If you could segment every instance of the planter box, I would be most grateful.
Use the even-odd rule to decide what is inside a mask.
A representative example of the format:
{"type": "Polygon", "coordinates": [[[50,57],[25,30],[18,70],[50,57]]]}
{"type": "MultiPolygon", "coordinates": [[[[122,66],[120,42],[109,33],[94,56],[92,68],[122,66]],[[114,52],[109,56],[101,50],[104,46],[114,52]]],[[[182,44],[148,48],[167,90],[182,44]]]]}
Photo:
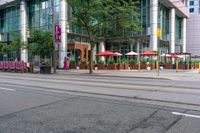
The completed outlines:
{"type": "Polygon", "coordinates": [[[151,69],[153,69],[151,70],[156,69],[156,64],[151,64],[151,69]]]}
{"type": "Polygon", "coordinates": [[[124,68],[124,64],[117,64],[117,69],[119,70],[123,70],[124,68]]]}
{"type": "Polygon", "coordinates": [[[147,65],[145,64],[141,64],[140,67],[140,69],[147,69],[147,65]]]}
{"type": "Polygon", "coordinates": [[[103,64],[97,64],[98,70],[105,70],[105,65],[103,64]]]}
{"type": "Polygon", "coordinates": [[[51,66],[45,65],[41,65],[40,68],[40,74],[51,74],[51,66]]]}
{"type": "Polygon", "coordinates": [[[117,70],[117,65],[115,64],[108,64],[108,70],[117,70]]]}
{"type": "Polygon", "coordinates": [[[173,69],[173,64],[165,64],[165,69],[173,69]]]}
{"type": "Polygon", "coordinates": [[[184,64],[179,64],[178,68],[181,69],[186,69],[186,65],[184,64]]]}
{"type": "Polygon", "coordinates": [[[124,69],[127,70],[129,69],[129,64],[124,64],[124,69]]]}
{"type": "Polygon", "coordinates": [[[134,64],[131,64],[130,67],[130,69],[138,69],[138,65],[134,64]]]}
{"type": "Polygon", "coordinates": [[[80,64],[80,69],[87,69],[87,64],[80,64]]]}
{"type": "Polygon", "coordinates": [[[74,64],[70,64],[69,67],[71,69],[76,69],[76,66],[78,65],[74,64]]]}

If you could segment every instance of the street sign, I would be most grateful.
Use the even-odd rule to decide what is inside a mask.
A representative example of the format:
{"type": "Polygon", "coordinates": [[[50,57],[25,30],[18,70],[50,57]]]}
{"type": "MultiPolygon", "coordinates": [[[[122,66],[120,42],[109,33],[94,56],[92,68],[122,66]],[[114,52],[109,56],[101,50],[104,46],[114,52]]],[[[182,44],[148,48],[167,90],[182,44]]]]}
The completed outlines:
{"type": "Polygon", "coordinates": [[[161,28],[157,28],[157,35],[159,39],[162,35],[162,32],[161,28]]]}

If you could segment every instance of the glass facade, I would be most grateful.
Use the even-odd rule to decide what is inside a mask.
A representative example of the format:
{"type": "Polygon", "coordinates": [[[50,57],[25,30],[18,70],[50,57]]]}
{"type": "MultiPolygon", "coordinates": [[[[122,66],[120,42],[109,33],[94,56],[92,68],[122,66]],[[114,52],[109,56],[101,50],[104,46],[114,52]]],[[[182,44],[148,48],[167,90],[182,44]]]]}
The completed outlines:
{"type": "Polygon", "coordinates": [[[182,43],[182,18],[181,18],[177,16],[176,17],[176,24],[175,29],[176,27],[175,32],[175,41],[176,39],[175,43],[176,41],[176,45],[181,45],[182,43]]]}
{"type": "Polygon", "coordinates": [[[0,10],[0,29],[1,37],[1,41],[8,41],[12,40],[11,36],[9,36],[9,33],[12,32],[19,32],[20,30],[20,7],[18,6],[12,6],[14,7],[10,7],[3,10],[0,10]]]}
{"type": "Polygon", "coordinates": [[[161,39],[164,40],[168,40],[169,38],[168,39],[169,33],[169,9],[167,8],[163,5],[159,3],[159,7],[158,18],[158,27],[162,30],[162,34],[161,39]]]}
{"type": "Polygon", "coordinates": [[[144,35],[150,34],[150,1],[148,0],[142,0],[140,1],[141,5],[141,8],[140,6],[141,12],[141,26],[142,30],[141,34],[144,35]]]}
{"type": "MultiPolygon", "coordinates": [[[[52,7],[51,0],[31,0],[28,4],[29,23],[29,28],[31,29],[38,28],[48,30],[52,30],[52,7]]],[[[59,23],[59,11],[60,13],[59,4],[60,4],[59,0],[54,0],[54,7],[55,23],[59,23]]]]}

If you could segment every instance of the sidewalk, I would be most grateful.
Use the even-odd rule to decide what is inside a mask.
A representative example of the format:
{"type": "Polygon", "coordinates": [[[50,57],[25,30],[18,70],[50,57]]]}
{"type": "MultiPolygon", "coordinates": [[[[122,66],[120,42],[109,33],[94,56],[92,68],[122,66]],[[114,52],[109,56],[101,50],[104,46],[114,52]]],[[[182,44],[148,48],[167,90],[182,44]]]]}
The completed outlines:
{"type": "MultiPolygon", "coordinates": [[[[103,76],[116,77],[133,78],[144,78],[161,79],[177,80],[186,81],[200,81],[200,75],[198,72],[198,70],[179,70],[178,74],[177,72],[176,74],[176,70],[161,70],[159,71],[159,75],[158,77],[158,72],[155,70],[150,71],[144,70],[139,71],[137,70],[94,70],[94,74],[93,72],[92,76],[103,76]]],[[[85,76],[90,75],[89,72],[89,70],[57,70],[57,73],[63,75],[81,75],[85,76]]]]}

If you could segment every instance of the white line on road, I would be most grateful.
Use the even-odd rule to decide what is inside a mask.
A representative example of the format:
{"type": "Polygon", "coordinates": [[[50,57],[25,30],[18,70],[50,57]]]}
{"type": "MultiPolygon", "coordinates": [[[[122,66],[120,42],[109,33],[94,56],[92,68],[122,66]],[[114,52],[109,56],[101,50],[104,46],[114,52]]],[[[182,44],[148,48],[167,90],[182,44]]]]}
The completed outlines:
{"type": "Polygon", "coordinates": [[[0,87],[0,90],[13,91],[15,91],[15,89],[5,88],[0,87]]]}
{"type": "Polygon", "coordinates": [[[196,115],[187,114],[183,113],[176,112],[172,112],[172,114],[177,115],[183,116],[187,117],[198,118],[200,119],[200,116],[196,115]]]}

